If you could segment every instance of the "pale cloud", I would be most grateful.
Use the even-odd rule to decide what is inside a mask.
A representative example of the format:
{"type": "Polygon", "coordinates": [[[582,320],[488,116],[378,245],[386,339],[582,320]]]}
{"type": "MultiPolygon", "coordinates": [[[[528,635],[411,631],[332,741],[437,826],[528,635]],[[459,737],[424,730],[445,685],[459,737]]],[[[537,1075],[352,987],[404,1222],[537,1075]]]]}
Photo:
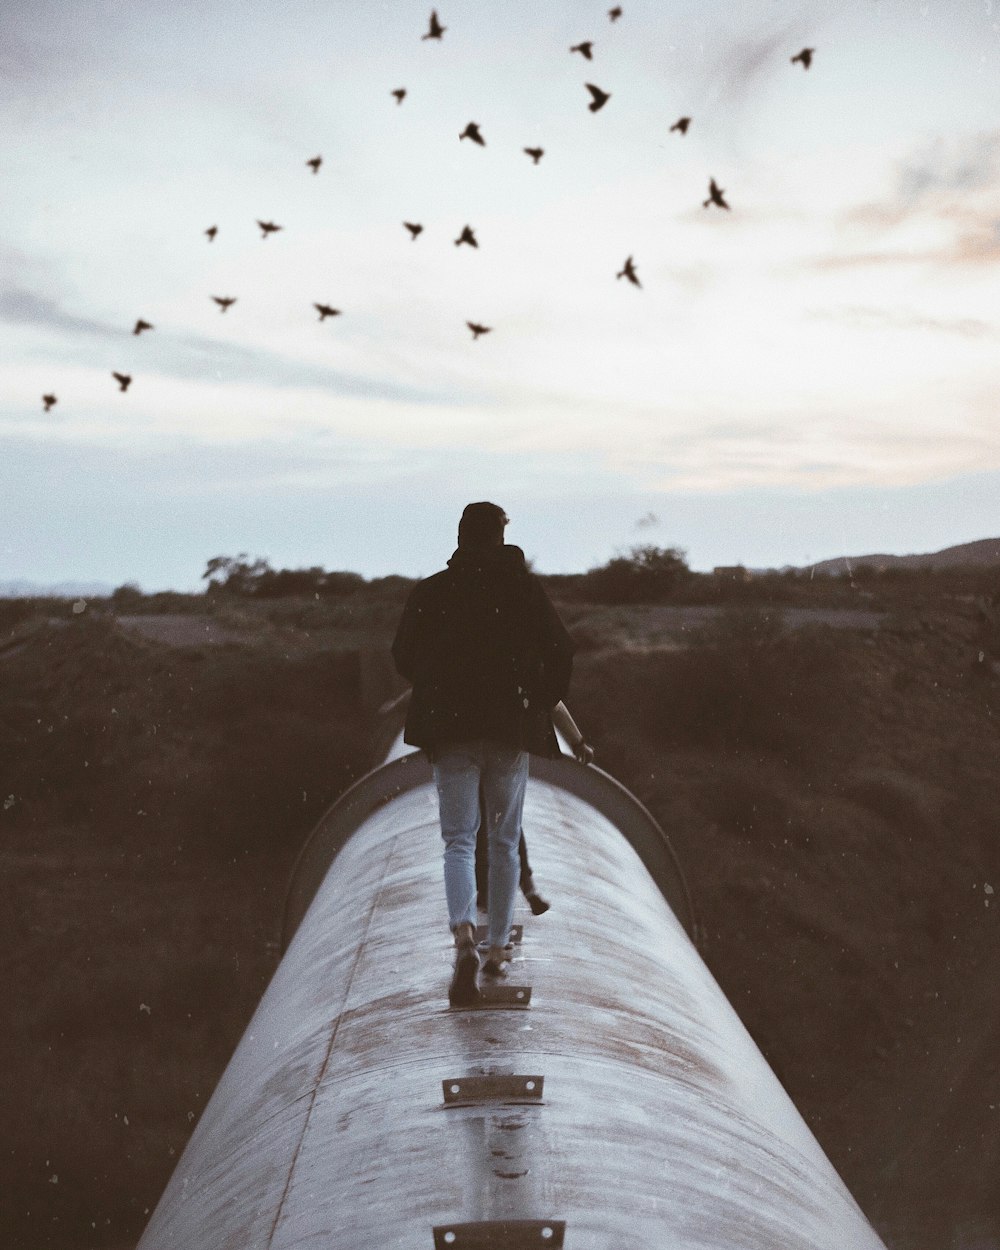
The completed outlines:
{"type": "Polygon", "coordinates": [[[836,309],[810,310],[804,315],[813,320],[837,322],[862,331],[876,331],[884,329],[938,333],[971,339],[996,338],[1000,332],[997,326],[982,319],[969,317],[951,318],[929,316],[899,308],[891,309],[863,306],[852,306],[836,309]]]}
{"type": "Polygon", "coordinates": [[[761,97],[768,82],[788,70],[789,52],[797,52],[808,32],[815,36],[817,22],[798,16],[780,20],[772,19],[758,24],[752,32],[747,31],[724,45],[714,63],[709,78],[718,102],[728,114],[745,109],[761,97]]]}
{"type": "Polygon", "coordinates": [[[0,293],[0,320],[11,324],[39,326],[72,334],[82,334],[116,338],[121,332],[121,328],[89,317],[78,316],[62,308],[58,301],[31,291],[16,287],[0,293]]]}
{"type": "Polygon", "coordinates": [[[946,140],[941,137],[896,162],[889,192],[843,210],[837,222],[839,237],[828,252],[813,259],[812,264],[817,269],[876,267],[903,265],[971,266],[992,264],[1000,259],[1000,215],[995,208],[997,192],[1000,188],[1000,131],[990,130],[946,140]],[[867,239],[869,246],[857,246],[859,234],[867,239]]]}

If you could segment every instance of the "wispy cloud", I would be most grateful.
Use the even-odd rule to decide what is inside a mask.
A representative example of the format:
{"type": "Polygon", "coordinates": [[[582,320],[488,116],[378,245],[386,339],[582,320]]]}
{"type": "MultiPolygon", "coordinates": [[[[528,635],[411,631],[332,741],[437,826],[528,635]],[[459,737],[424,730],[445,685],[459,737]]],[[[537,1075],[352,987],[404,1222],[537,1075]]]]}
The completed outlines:
{"type": "Polygon", "coordinates": [[[969,339],[997,338],[999,333],[997,327],[979,318],[955,318],[933,317],[896,309],[888,309],[860,306],[852,306],[839,309],[809,310],[804,314],[809,320],[835,322],[865,331],[888,329],[907,331],[924,331],[954,335],[969,339]]]}
{"type": "Polygon", "coordinates": [[[814,13],[807,21],[800,16],[755,21],[752,26],[723,43],[715,60],[708,65],[707,92],[731,124],[746,110],[754,108],[766,98],[766,90],[770,82],[789,70],[788,59],[790,54],[798,51],[806,37],[815,38],[819,24],[814,13]]]}
{"type": "Polygon", "coordinates": [[[470,395],[422,388],[394,381],[390,378],[348,373],[309,361],[195,335],[166,340],[157,368],[183,380],[254,384],[277,388],[313,388],[330,391],[345,397],[358,397],[419,404],[461,404],[469,401],[470,395]]]}
{"type": "Polygon", "coordinates": [[[939,139],[898,161],[895,168],[892,185],[886,196],[851,207],[841,215],[838,224],[842,239],[848,237],[854,245],[838,248],[810,262],[816,269],[843,269],[920,264],[959,266],[992,264],[1000,260],[1000,213],[995,209],[996,194],[1000,187],[1000,131],[992,130],[952,140],[939,139]],[[856,246],[859,232],[869,240],[870,246],[856,246]]]}
{"type": "MultiPolygon", "coordinates": [[[[347,372],[308,360],[197,334],[178,335],[156,331],[156,337],[144,336],[142,347],[148,372],[180,380],[233,384],[251,384],[279,389],[310,388],[329,391],[344,397],[359,397],[407,403],[444,405],[470,402],[470,388],[430,388],[394,381],[389,377],[347,372]]],[[[102,339],[132,345],[131,328],[81,316],[66,310],[54,299],[17,287],[0,292],[0,320],[9,324],[34,327],[71,336],[72,340],[102,339]]],[[[60,356],[80,364],[88,363],[88,350],[77,340],[61,350],[46,352],[50,359],[60,356]]],[[[483,394],[476,394],[477,402],[483,402],[483,394]]]]}
{"type": "Polygon", "coordinates": [[[900,162],[897,171],[893,201],[883,206],[891,219],[893,209],[902,216],[930,205],[939,205],[943,199],[951,199],[956,193],[965,195],[994,188],[1000,174],[1000,131],[988,131],[952,140],[940,138],[900,162]]]}
{"type": "Polygon", "coordinates": [[[79,334],[117,337],[121,335],[120,327],[68,312],[55,300],[25,289],[16,287],[0,292],[0,320],[16,325],[32,325],[79,334]]]}

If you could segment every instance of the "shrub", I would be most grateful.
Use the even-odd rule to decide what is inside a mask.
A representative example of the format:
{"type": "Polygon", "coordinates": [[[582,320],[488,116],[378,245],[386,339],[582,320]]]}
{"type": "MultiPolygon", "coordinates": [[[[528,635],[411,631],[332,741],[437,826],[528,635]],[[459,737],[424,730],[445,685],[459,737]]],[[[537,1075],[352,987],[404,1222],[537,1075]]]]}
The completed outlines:
{"type": "Polygon", "coordinates": [[[689,746],[760,750],[798,756],[813,745],[817,736],[838,726],[843,706],[843,662],[828,630],[785,631],[778,615],[747,608],[724,612],[715,624],[705,629],[688,650],[664,656],[658,681],[647,686],[642,706],[643,721],[655,735],[689,746]]]}
{"type": "Polygon", "coordinates": [[[605,565],[591,570],[578,581],[576,589],[581,596],[593,602],[616,604],[657,602],[665,598],[690,574],[683,553],[679,548],[658,548],[654,546],[633,547],[626,555],[614,558],[605,565]]]}
{"type": "Polygon", "coordinates": [[[747,608],[723,612],[716,623],[700,632],[688,648],[594,656],[578,667],[571,699],[590,735],[599,738],[603,724],[630,723],[654,742],[684,749],[725,749],[780,753],[788,758],[800,758],[840,725],[845,704],[846,666],[832,631],[805,629],[787,632],[776,615],[747,608]]]}

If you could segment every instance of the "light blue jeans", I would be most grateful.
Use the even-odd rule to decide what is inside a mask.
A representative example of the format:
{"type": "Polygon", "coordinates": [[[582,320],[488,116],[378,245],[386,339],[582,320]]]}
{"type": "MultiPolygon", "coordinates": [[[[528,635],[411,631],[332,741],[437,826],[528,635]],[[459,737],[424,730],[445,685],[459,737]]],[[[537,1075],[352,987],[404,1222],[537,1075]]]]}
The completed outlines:
{"type": "Polygon", "coordinates": [[[489,848],[489,915],[488,938],[490,946],[501,947],[507,942],[512,924],[519,874],[518,846],[528,768],[528,754],[506,745],[482,739],[441,747],[434,761],[434,774],[438,792],[441,829],[444,842],[444,883],[451,930],[463,923],[476,924],[475,848],[480,821],[485,821],[489,848]]]}

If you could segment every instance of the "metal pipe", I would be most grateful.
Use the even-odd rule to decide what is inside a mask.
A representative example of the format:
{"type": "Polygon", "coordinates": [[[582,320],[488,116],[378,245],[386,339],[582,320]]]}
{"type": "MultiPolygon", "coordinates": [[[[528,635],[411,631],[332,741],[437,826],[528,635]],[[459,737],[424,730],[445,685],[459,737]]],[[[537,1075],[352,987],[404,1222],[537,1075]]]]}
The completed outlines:
{"type": "Polygon", "coordinates": [[[715,983],[685,929],[693,924],[682,875],[653,818],[611,779],[567,760],[533,768],[524,810],[533,866],[555,902],[543,918],[518,911],[522,934],[505,988],[483,1010],[450,1010],[446,993],[453,953],[444,910],[436,795],[423,757],[405,756],[385,765],[351,790],[320,822],[294,873],[286,919],[288,949],[146,1228],[139,1250],[289,1250],[293,1247],[482,1250],[565,1245],[570,1250],[723,1250],[875,1250],[882,1245],[715,983]]]}

